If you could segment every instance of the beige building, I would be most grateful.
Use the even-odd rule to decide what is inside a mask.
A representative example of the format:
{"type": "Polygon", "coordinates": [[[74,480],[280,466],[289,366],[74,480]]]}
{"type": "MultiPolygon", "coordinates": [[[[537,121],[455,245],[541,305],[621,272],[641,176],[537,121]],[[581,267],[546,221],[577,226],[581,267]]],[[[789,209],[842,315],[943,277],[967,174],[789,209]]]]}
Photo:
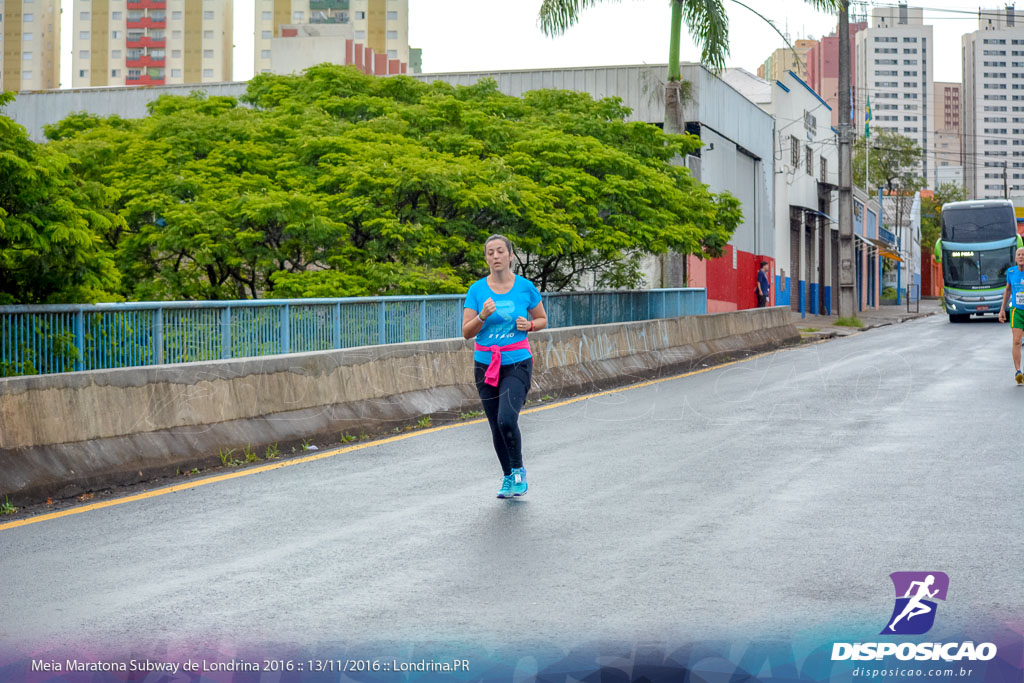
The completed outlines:
{"type": "Polygon", "coordinates": [[[818,41],[810,39],[796,40],[792,50],[788,47],[775,50],[757,70],[758,77],[770,81],[785,81],[785,75],[788,71],[792,71],[805,82],[808,77],[807,65],[808,55],[814,47],[818,46],[818,41]]]}
{"type": "Polygon", "coordinates": [[[128,85],[153,85],[222,82],[233,79],[233,0],[73,0],[72,83],[74,87],[128,85]]]}
{"type": "Polygon", "coordinates": [[[59,67],[60,45],[60,0],[0,0],[0,91],[13,91],[55,89],[60,86],[59,67]]]}
{"type": "Polygon", "coordinates": [[[282,63],[292,65],[302,63],[295,55],[311,52],[290,41],[308,39],[322,44],[327,37],[333,36],[342,43],[340,48],[327,50],[316,62],[336,61],[331,57],[344,49],[345,38],[372,49],[376,55],[386,55],[389,60],[396,59],[405,64],[409,64],[408,19],[409,0],[254,0],[256,9],[254,45],[254,73],[276,73],[282,63]],[[276,69],[274,59],[275,39],[284,37],[286,28],[290,39],[287,45],[291,53],[286,60],[278,59],[276,69]],[[321,25],[345,25],[312,32],[295,31],[296,27],[304,24],[321,25]]]}
{"type": "Polygon", "coordinates": [[[936,178],[934,158],[927,153],[935,148],[935,113],[929,110],[934,97],[934,54],[936,50],[932,26],[924,24],[923,9],[900,5],[896,7],[873,7],[870,27],[860,31],[855,35],[856,89],[854,120],[861,127],[864,121],[866,101],[869,96],[872,108],[872,130],[889,130],[914,140],[924,152],[918,170],[929,186],[935,188],[936,178]]]}
{"type": "MultiPolygon", "coordinates": [[[[961,158],[961,133],[960,126],[961,104],[961,84],[949,82],[934,82],[934,99],[932,109],[935,119],[935,138],[934,161],[936,169],[936,187],[945,183],[952,182],[963,185],[963,170],[961,158]]],[[[932,151],[926,149],[926,154],[932,151]]]]}
{"type": "Polygon", "coordinates": [[[1020,194],[1024,189],[1024,13],[1019,17],[1012,6],[1001,10],[982,10],[979,14],[979,29],[962,37],[963,59],[963,83],[961,128],[965,183],[969,196],[976,199],[1003,198],[1007,193],[1020,194]]]}

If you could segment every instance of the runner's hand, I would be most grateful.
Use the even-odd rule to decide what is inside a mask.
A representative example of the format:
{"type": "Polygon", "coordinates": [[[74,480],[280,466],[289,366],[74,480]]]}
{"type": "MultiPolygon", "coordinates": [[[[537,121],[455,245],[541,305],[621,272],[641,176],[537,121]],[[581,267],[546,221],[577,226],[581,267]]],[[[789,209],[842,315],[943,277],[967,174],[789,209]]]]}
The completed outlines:
{"type": "Polygon", "coordinates": [[[519,331],[528,331],[531,325],[531,321],[526,318],[522,316],[519,316],[516,321],[516,326],[519,331]]]}
{"type": "Polygon", "coordinates": [[[1005,323],[1006,321],[1006,317],[1005,310],[1000,310],[999,314],[998,319],[1000,323],[1005,323]]]}
{"type": "Polygon", "coordinates": [[[480,317],[484,319],[488,318],[492,314],[496,311],[496,306],[492,298],[488,298],[484,303],[482,309],[480,313],[480,317]]]}

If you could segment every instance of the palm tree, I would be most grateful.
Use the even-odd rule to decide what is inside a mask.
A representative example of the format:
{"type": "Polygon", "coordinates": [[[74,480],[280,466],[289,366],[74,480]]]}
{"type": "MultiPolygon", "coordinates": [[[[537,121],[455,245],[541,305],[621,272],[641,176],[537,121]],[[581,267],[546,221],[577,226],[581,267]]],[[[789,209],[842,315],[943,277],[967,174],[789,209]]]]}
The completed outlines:
{"type": "MultiPolygon", "coordinates": [[[[669,73],[666,88],[664,129],[666,133],[679,134],[683,129],[680,68],[679,61],[681,27],[684,22],[695,43],[701,50],[701,62],[716,73],[723,71],[729,50],[728,33],[728,17],[723,5],[723,0],[671,0],[671,30],[669,54],[669,73]]],[[[543,0],[539,13],[540,29],[548,36],[560,35],[577,22],[581,11],[606,0],[543,0]]],[[[845,5],[846,0],[805,0],[818,10],[839,12],[845,5]]],[[[737,0],[733,0],[744,7],[753,10],[737,0]]],[[[778,28],[766,20],[778,33],[778,28]]]]}

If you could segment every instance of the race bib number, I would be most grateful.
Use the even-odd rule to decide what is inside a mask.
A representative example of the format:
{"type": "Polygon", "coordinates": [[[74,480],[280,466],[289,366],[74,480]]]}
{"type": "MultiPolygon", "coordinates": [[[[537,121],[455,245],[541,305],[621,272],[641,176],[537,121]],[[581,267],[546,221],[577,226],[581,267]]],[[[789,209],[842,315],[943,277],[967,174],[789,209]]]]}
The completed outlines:
{"type": "Polygon", "coordinates": [[[1014,293],[1015,297],[1014,301],[1015,303],[1015,307],[1024,308],[1024,291],[1018,291],[1014,293]]]}

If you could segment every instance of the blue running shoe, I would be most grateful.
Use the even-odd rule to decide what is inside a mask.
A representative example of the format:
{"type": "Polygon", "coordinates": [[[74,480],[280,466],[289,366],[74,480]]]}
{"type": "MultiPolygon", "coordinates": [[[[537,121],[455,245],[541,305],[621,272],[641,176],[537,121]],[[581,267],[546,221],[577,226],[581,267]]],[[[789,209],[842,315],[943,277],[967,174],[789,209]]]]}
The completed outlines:
{"type": "Polygon", "coordinates": [[[513,497],[513,482],[514,476],[512,474],[504,476],[502,485],[497,495],[497,498],[509,498],[513,497]]]}
{"type": "Polygon", "coordinates": [[[528,485],[527,486],[525,468],[513,468],[511,477],[512,481],[511,489],[514,496],[521,496],[527,493],[528,485]]]}

